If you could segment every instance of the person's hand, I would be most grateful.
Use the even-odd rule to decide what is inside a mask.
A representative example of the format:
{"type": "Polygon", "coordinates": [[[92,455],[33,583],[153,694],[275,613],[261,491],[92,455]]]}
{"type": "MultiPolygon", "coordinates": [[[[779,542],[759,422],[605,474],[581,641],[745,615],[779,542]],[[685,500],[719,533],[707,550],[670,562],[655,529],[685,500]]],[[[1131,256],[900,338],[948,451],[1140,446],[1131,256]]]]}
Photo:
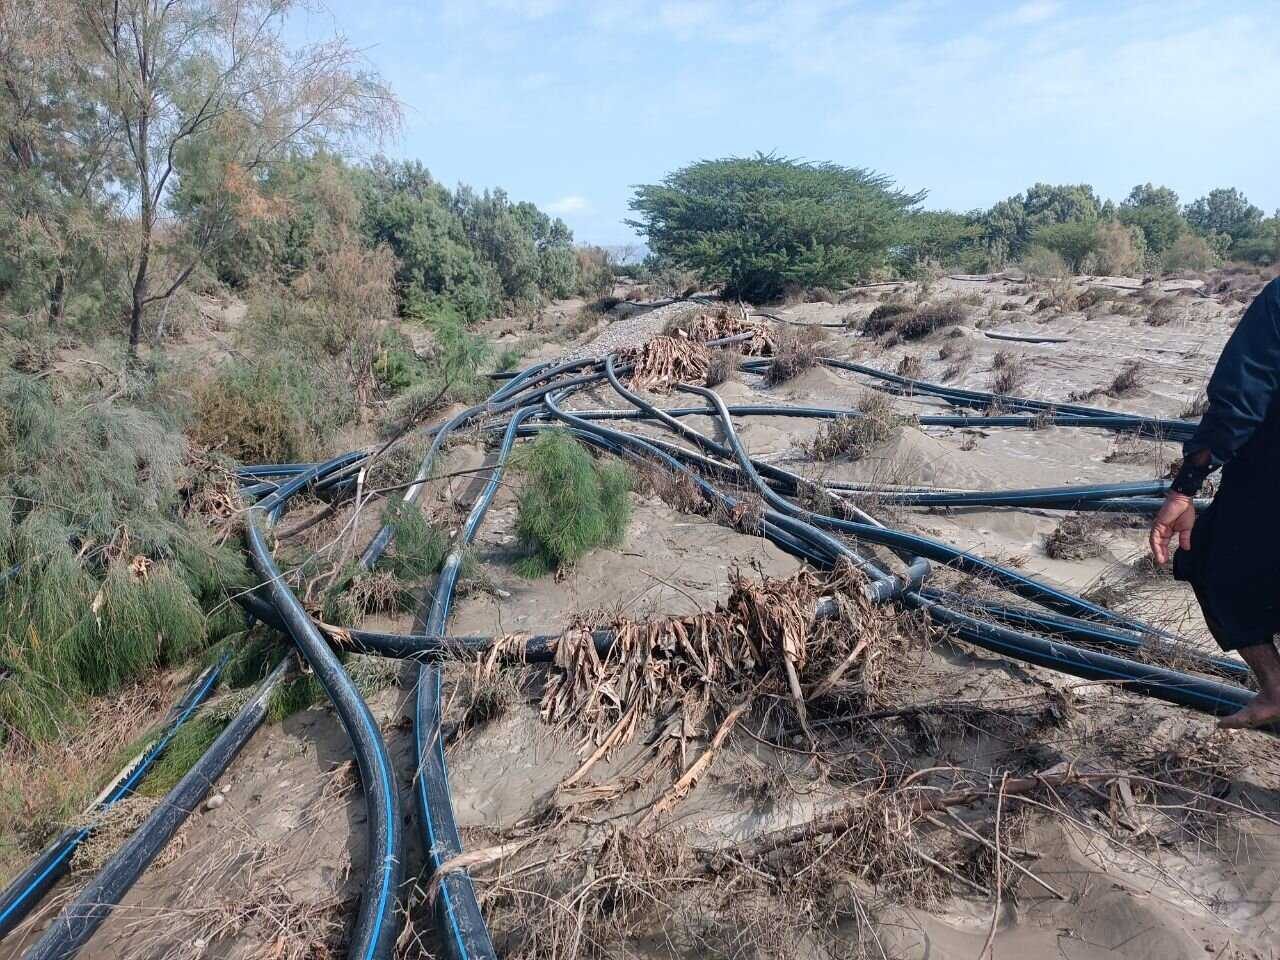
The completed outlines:
{"type": "Polygon", "coordinates": [[[1157,564],[1163,566],[1169,561],[1169,543],[1175,535],[1178,539],[1179,548],[1185,550],[1191,547],[1191,534],[1196,518],[1194,503],[1191,497],[1175,492],[1169,492],[1152,523],[1149,539],[1151,552],[1157,564]]]}

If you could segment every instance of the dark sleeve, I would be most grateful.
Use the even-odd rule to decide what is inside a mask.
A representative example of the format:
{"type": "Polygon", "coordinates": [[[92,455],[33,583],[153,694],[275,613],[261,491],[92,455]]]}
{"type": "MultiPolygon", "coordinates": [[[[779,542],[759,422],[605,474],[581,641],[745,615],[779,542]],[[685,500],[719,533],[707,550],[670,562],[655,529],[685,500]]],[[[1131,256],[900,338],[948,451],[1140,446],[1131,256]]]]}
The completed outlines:
{"type": "Polygon", "coordinates": [[[1210,379],[1207,391],[1209,406],[1192,438],[1183,445],[1184,457],[1208,449],[1212,466],[1220,466],[1231,461],[1251,438],[1267,416],[1280,391],[1280,278],[1272,281],[1254,301],[1229,339],[1210,379]]]}

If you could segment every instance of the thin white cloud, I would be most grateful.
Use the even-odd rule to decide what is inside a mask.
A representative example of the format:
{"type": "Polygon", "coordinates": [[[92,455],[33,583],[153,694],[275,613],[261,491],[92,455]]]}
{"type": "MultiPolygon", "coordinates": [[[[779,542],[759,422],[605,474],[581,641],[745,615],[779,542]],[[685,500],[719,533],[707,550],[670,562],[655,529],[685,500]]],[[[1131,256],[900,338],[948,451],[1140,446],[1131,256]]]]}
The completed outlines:
{"type": "Polygon", "coordinates": [[[1014,10],[1011,16],[1013,22],[1021,24],[1031,24],[1043,22],[1056,16],[1062,5],[1058,0],[1030,0],[1030,2],[1023,3],[1014,10]]]}
{"type": "Polygon", "coordinates": [[[570,194],[546,204],[544,208],[546,212],[556,216],[561,216],[586,213],[590,210],[590,203],[585,197],[575,194],[570,194]]]}

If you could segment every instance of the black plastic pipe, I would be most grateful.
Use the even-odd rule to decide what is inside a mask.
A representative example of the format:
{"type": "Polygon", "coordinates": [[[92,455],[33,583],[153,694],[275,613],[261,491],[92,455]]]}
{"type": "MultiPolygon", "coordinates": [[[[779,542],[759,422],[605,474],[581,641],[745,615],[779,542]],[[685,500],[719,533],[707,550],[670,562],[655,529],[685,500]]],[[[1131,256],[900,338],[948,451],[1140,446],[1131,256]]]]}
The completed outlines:
{"type": "Polygon", "coordinates": [[[227,725],[200,759],[160,802],[158,806],[71,903],[67,904],[25,956],[23,960],[65,960],[75,956],[194,810],[267,716],[272,694],[288,672],[290,661],[285,658],[259,686],[254,695],[227,725]]]}
{"type": "MultiPolygon", "coordinates": [[[[359,692],[315,624],[285,582],[267,544],[264,533],[289,496],[281,491],[247,511],[246,538],[255,570],[266,585],[269,597],[293,640],[331,700],[351,742],[366,796],[369,866],[350,939],[349,956],[357,960],[383,960],[392,956],[399,927],[395,901],[401,878],[403,840],[400,824],[400,802],[396,779],[380,729],[359,692]]],[[[300,489],[305,484],[301,478],[292,482],[300,489]]],[[[316,469],[316,478],[323,474],[323,468],[316,469]]]]}
{"type": "MultiPolygon", "coordinates": [[[[433,874],[464,851],[452,804],[441,727],[441,672],[433,663],[421,663],[417,673],[414,736],[417,776],[416,798],[424,832],[424,845],[433,874]]],[[[481,911],[471,877],[465,870],[450,870],[438,879],[437,915],[450,955],[456,960],[496,960],[496,954],[481,911]]],[[[524,407],[511,416],[487,483],[477,498],[437,578],[425,624],[426,634],[444,634],[463,557],[463,549],[472,541],[494,497],[521,423],[533,413],[533,407],[524,407]]]]}
{"type": "Polygon", "coordinates": [[[47,846],[35,860],[0,891],[0,941],[15,928],[39,903],[45,894],[65,873],[76,850],[93,832],[92,820],[129,795],[149,772],[182,726],[205,701],[216,686],[229,657],[225,655],[197,676],[171,709],[158,736],[139,756],[121,771],[86,810],[83,819],[87,825],[65,830],[47,846]]]}

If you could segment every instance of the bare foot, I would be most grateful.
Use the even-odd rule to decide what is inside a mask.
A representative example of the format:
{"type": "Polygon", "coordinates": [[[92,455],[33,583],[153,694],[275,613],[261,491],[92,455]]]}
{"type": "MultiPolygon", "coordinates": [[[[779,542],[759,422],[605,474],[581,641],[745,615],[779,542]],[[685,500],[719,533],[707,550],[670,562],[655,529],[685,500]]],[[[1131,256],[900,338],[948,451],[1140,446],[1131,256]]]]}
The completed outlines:
{"type": "Polygon", "coordinates": [[[1258,695],[1245,708],[1219,720],[1218,727],[1225,729],[1248,729],[1264,726],[1280,719],[1280,701],[1258,695]]]}

